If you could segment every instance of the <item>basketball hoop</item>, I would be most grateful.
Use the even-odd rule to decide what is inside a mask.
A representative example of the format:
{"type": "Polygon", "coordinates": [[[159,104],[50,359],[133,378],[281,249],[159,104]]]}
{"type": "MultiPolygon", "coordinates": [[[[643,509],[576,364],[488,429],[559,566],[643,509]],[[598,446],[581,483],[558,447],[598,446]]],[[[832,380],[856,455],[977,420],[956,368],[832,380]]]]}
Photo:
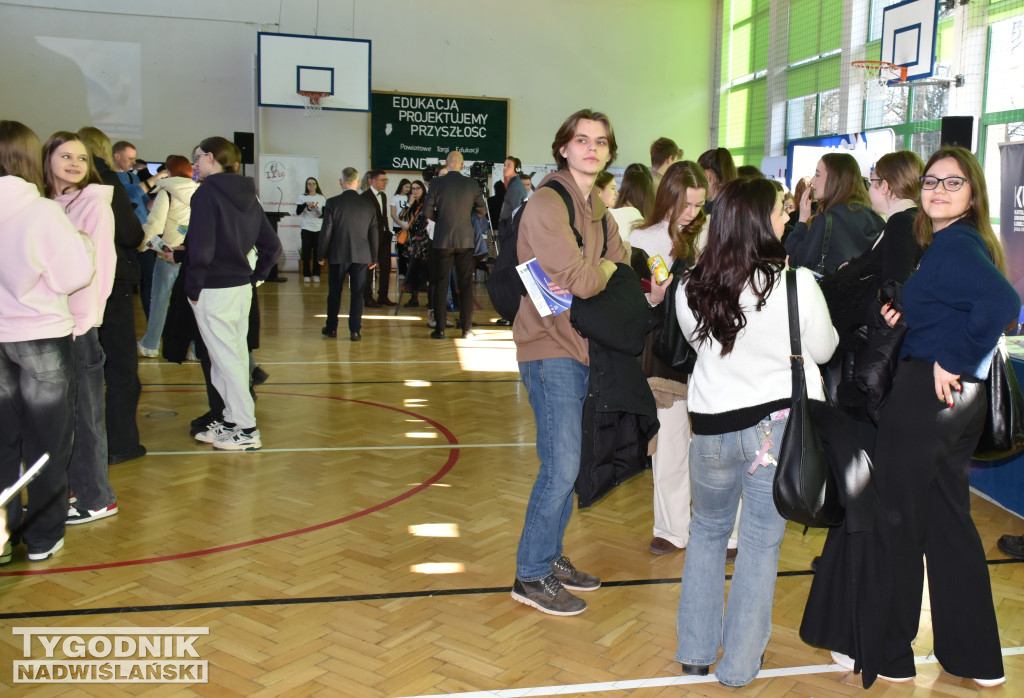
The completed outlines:
{"type": "Polygon", "coordinates": [[[320,104],[321,99],[330,95],[330,93],[313,91],[303,91],[301,90],[296,93],[304,99],[304,112],[306,116],[320,116],[322,113],[322,108],[320,104]]]}
{"type": "Polygon", "coordinates": [[[855,71],[859,71],[865,84],[865,100],[880,100],[886,98],[887,88],[890,84],[904,83],[907,78],[907,67],[899,66],[888,62],[864,60],[851,62],[851,66],[855,71]]]}

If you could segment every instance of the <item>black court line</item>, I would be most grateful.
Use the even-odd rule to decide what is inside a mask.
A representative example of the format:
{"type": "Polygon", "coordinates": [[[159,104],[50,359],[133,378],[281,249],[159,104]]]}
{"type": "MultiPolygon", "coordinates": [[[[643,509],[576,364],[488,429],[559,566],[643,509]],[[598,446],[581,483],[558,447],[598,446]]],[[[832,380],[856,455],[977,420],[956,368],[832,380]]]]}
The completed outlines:
{"type": "MultiPolygon", "coordinates": [[[[162,612],[189,610],[290,605],[331,604],[351,602],[489,594],[502,594],[511,592],[511,587],[483,587],[440,590],[430,590],[333,596],[201,602],[192,603],[58,610],[0,614],[0,620],[24,620],[37,618],[76,617],[95,615],[162,612]]],[[[669,578],[610,581],[602,582],[602,588],[615,588],[679,583],[680,578],[669,578]]],[[[778,571],[778,578],[813,576],[813,571],[809,570],[778,571]]],[[[1015,559],[988,560],[988,565],[1018,564],[1023,561],[1015,559]]],[[[726,580],[731,579],[732,575],[727,573],[726,580]]]]}

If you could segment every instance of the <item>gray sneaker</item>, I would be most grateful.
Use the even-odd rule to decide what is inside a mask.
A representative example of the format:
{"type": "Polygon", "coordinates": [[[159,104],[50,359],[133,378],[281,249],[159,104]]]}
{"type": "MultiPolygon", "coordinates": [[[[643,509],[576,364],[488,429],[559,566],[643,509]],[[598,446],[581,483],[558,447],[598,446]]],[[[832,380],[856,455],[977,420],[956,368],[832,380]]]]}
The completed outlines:
{"type": "Polygon", "coordinates": [[[567,616],[581,614],[587,607],[586,602],[567,591],[553,574],[539,581],[525,582],[516,578],[511,593],[512,598],[519,602],[535,608],[550,615],[567,616]]]}
{"type": "Polygon", "coordinates": [[[550,564],[554,576],[565,588],[577,591],[591,591],[600,587],[601,583],[598,577],[581,571],[574,567],[567,556],[562,556],[550,564]]]}

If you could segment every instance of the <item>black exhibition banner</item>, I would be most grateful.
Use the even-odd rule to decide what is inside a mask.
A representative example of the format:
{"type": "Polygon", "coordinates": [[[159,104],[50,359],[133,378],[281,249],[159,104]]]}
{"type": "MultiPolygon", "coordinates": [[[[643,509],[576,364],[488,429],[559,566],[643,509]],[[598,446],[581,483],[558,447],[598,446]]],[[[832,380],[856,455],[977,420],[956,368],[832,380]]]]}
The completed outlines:
{"type": "Polygon", "coordinates": [[[413,94],[388,92],[373,92],[371,96],[370,141],[371,168],[393,171],[418,171],[445,158],[450,151],[457,150],[463,153],[465,161],[503,162],[507,154],[508,140],[508,115],[509,103],[508,99],[413,94]]]}
{"type": "Polygon", "coordinates": [[[1017,142],[1011,143],[999,144],[1001,166],[1000,227],[1000,236],[1005,252],[1009,279],[1019,293],[1024,297],[1024,143],[1017,142]]]}

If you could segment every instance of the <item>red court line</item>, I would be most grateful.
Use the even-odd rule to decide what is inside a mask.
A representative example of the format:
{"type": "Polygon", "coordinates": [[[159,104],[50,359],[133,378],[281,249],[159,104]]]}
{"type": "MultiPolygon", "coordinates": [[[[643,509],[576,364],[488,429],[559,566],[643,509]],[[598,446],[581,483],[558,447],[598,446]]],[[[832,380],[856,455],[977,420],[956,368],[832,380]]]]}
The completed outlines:
{"type": "MultiPolygon", "coordinates": [[[[334,520],[291,531],[251,540],[207,549],[149,558],[99,564],[39,570],[24,570],[0,572],[0,577],[28,576],[98,570],[147,564],[184,559],[249,547],[324,529],[377,512],[412,497],[439,481],[454,467],[461,450],[453,447],[444,465],[426,481],[395,497],[363,510],[334,520]]],[[[260,395],[273,395],[327,399],[381,408],[408,415],[424,421],[442,433],[451,445],[455,446],[459,443],[451,431],[439,423],[411,411],[387,405],[361,400],[327,396],[293,393],[260,391],[260,395]]],[[[202,392],[206,391],[174,389],[170,390],[147,390],[146,393],[167,392],[202,392]]]]}

